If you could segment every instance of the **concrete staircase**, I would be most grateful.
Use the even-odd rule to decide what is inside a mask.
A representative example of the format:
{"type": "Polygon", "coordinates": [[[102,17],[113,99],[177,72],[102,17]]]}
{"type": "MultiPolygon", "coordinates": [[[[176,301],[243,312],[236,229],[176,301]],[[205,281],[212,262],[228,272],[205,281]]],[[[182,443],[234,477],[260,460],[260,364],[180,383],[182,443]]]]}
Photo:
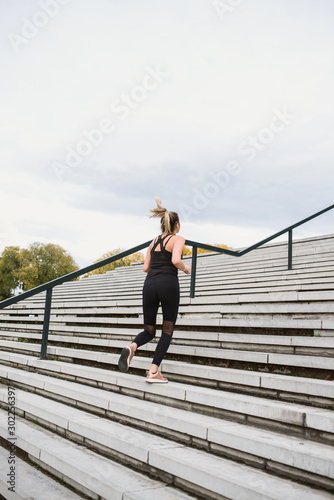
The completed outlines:
{"type": "Polygon", "coordinates": [[[120,351],[142,328],[141,289],[145,277],[140,264],[62,285],[54,289],[52,306],[47,361],[39,358],[45,294],[38,295],[0,311],[0,439],[1,443],[0,494],[5,498],[45,498],[56,499],[79,498],[136,500],[156,498],[167,499],[327,499],[334,496],[334,235],[294,242],[293,271],[287,271],[287,246],[284,242],[265,246],[240,258],[214,254],[199,254],[195,299],[189,299],[190,277],[180,273],[181,301],[177,326],[170,349],[160,368],[170,381],[165,385],[150,385],[144,380],[155,346],[154,341],[137,351],[128,374],[118,372],[117,365],[120,351]],[[16,493],[8,491],[8,444],[11,437],[16,439],[16,493]],[[15,429],[9,428],[9,400],[16,407],[15,429]]]}

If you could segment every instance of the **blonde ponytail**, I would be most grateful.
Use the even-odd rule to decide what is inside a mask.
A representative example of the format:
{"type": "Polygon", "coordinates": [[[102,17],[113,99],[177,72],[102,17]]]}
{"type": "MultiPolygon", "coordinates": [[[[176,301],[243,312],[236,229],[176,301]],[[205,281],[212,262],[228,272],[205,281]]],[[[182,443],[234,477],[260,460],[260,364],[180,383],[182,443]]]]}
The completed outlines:
{"type": "Polygon", "coordinates": [[[168,211],[166,210],[164,217],[164,225],[165,227],[164,232],[169,233],[171,233],[172,232],[171,227],[170,215],[168,211]]]}
{"type": "Polygon", "coordinates": [[[167,209],[163,207],[162,206],[160,198],[156,196],[155,199],[157,207],[153,209],[150,209],[150,212],[152,212],[152,214],[150,217],[150,218],[157,217],[163,217],[167,211],[167,209]]]}
{"type": "Polygon", "coordinates": [[[174,212],[170,212],[162,206],[160,198],[156,196],[155,199],[157,207],[153,209],[149,209],[151,213],[150,218],[161,217],[161,230],[165,233],[169,233],[173,232],[175,225],[179,220],[178,215],[174,212]]]}

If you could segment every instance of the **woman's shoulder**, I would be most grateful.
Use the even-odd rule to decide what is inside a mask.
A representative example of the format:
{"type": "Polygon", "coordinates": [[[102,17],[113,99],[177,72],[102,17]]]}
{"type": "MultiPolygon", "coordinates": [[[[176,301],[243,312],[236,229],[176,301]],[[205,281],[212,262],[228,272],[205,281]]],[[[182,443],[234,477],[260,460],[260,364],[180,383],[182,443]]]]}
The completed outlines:
{"type": "Polygon", "coordinates": [[[176,241],[185,243],[185,239],[183,236],[176,234],[160,234],[154,238],[151,242],[150,246],[152,246],[160,240],[158,239],[164,239],[168,240],[167,243],[167,245],[170,241],[173,245],[176,241]]]}
{"type": "Polygon", "coordinates": [[[176,244],[178,247],[185,244],[185,240],[182,236],[174,234],[173,237],[170,238],[166,246],[167,250],[172,251],[172,250],[176,244]]]}
{"type": "Polygon", "coordinates": [[[182,242],[181,241],[185,242],[185,238],[183,236],[179,235],[173,235],[175,236],[175,240],[173,241],[178,241],[182,242]]]}
{"type": "Polygon", "coordinates": [[[151,245],[158,241],[159,239],[159,237],[160,239],[162,235],[160,234],[154,238],[153,239],[151,242],[151,245]]]}
{"type": "Polygon", "coordinates": [[[177,241],[184,241],[185,243],[185,238],[180,235],[172,233],[166,235],[166,240],[170,241],[174,243],[177,241]]]}

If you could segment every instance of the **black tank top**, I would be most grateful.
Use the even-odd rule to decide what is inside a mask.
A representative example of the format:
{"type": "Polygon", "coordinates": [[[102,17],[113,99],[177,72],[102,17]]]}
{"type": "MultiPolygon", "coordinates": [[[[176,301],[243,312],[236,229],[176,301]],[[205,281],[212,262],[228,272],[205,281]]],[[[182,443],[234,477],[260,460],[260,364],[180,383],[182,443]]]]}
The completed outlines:
{"type": "Polygon", "coordinates": [[[172,253],[166,250],[166,246],[168,242],[174,235],[168,235],[163,236],[159,235],[151,250],[151,258],[150,267],[146,279],[159,274],[171,274],[178,277],[178,269],[173,265],[172,260],[172,253]],[[154,249],[160,244],[160,251],[154,249]]]}

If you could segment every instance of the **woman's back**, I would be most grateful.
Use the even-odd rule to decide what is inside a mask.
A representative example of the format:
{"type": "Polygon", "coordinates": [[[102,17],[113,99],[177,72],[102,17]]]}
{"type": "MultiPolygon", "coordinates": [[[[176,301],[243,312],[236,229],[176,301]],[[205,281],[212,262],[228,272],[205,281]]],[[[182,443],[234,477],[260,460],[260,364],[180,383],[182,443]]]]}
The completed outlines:
{"type": "Polygon", "coordinates": [[[172,260],[172,252],[175,242],[176,236],[173,234],[164,234],[158,236],[152,243],[151,254],[151,258],[150,267],[148,273],[147,278],[160,274],[171,274],[177,277],[178,273],[177,268],[173,265],[172,260]]]}

